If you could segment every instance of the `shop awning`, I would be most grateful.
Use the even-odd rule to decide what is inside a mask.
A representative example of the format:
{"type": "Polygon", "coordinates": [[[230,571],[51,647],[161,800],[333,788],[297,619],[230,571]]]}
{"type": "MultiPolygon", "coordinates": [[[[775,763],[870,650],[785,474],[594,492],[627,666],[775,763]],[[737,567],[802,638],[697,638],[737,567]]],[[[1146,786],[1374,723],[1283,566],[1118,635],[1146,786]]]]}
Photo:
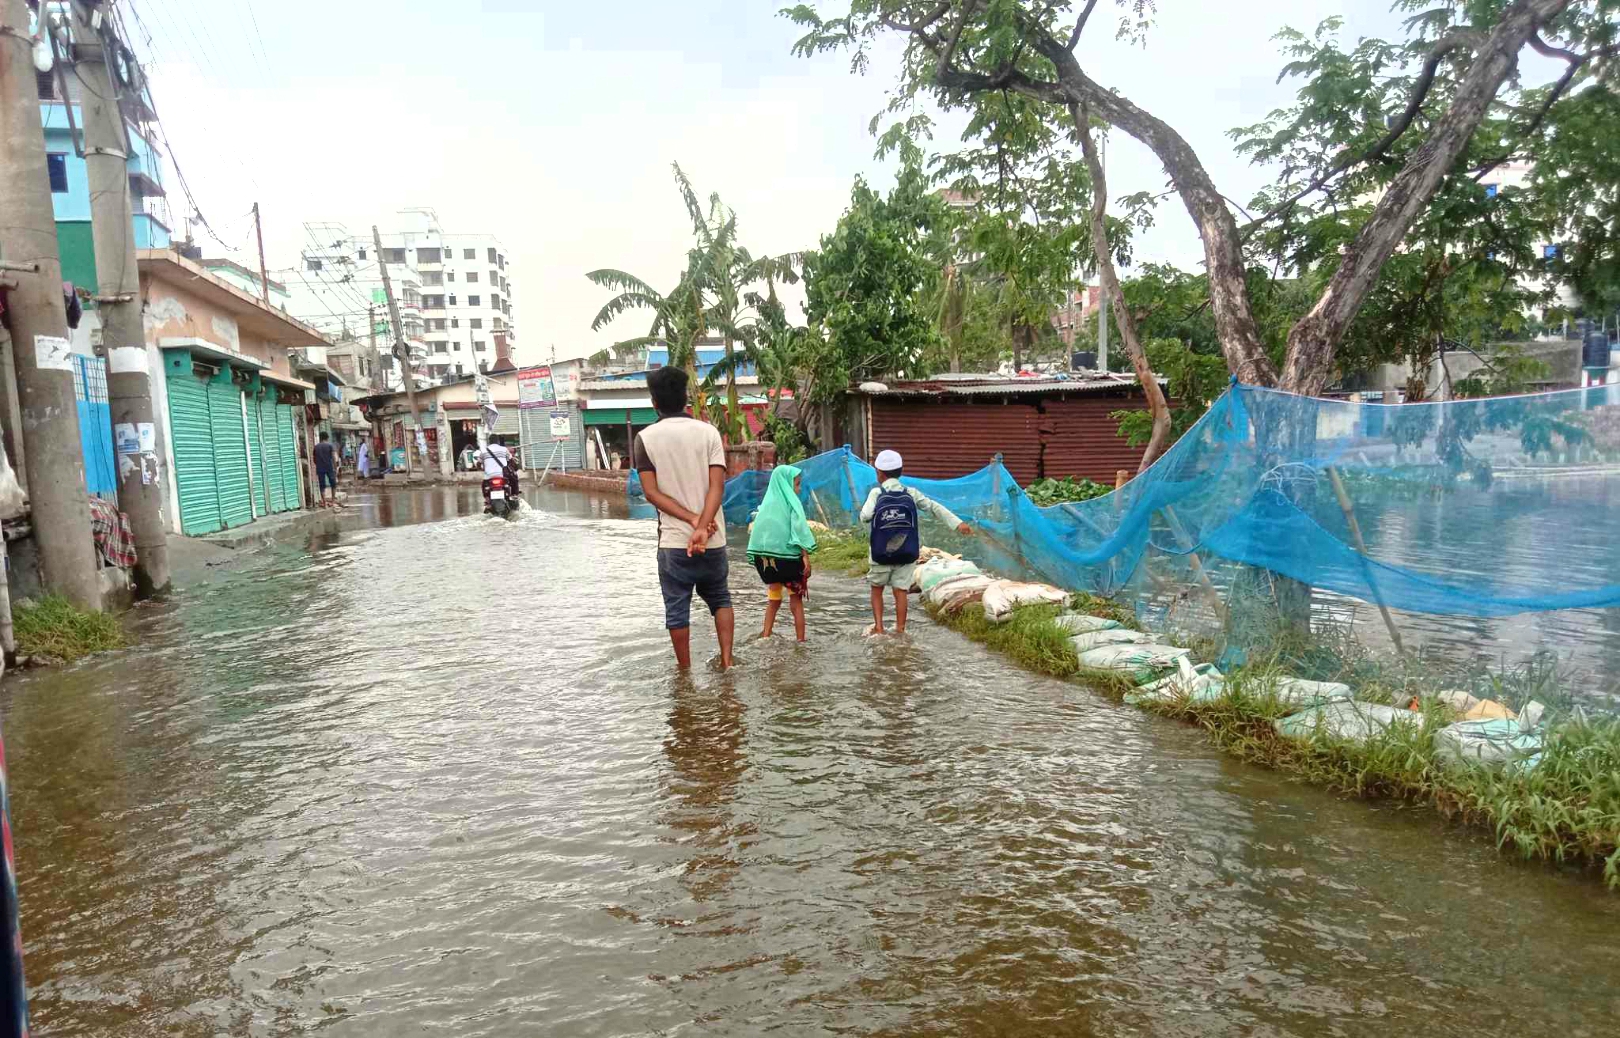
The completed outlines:
{"type": "Polygon", "coordinates": [[[656,409],[650,408],[593,408],[580,412],[585,426],[607,426],[631,424],[636,425],[651,425],[658,420],[656,409]]]}

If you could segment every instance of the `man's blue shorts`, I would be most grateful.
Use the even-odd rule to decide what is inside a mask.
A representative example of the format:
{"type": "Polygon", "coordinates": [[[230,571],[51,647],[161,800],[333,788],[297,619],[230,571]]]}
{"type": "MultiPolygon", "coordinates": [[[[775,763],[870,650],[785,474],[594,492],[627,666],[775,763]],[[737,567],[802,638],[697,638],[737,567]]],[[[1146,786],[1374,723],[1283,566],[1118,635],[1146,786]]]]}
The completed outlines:
{"type": "Polygon", "coordinates": [[[329,487],[335,492],[337,488],[337,482],[334,470],[322,468],[317,468],[318,485],[318,489],[323,490],[329,487]]]}
{"type": "Polygon", "coordinates": [[[659,548],[658,553],[658,571],[666,614],[666,627],[672,630],[690,627],[690,606],[694,590],[712,612],[733,606],[727,583],[729,562],[724,548],[710,549],[699,555],[689,556],[685,548],[659,548]]]}

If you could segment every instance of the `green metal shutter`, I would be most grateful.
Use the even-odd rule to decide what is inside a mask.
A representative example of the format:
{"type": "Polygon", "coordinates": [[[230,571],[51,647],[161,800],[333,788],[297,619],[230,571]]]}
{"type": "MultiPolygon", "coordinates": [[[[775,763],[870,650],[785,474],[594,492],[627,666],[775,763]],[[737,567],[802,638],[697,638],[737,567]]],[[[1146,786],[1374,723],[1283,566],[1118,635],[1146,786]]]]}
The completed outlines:
{"type": "Polygon", "coordinates": [[[246,398],[246,429],[248,448],[248,462],[253,502],[253,511],[256,516],[266,515],[269,511],[265,496],[263,453],[260,434],[259,413],[259,404],[257,398],[249,394],[244,394],[246,398]]]}
{"type": "Polygon", "coordinates": [[[242,396],[240,388],[231,381],[212,381],[207,386],[211,419],[220,518],[226,528],[244,525],[252,521],[247,451],[242,419],[242,396]]]}
{"type": "Polygon", "coordinates": [[[286,510],[285,497],[283,492],[280,436],[276,421],[276,406],[272,395],[258,400],[258,416],[263,454],[261,468],[265,490],[266,510],[271,513],[278,513],[286,510]]]}
{"type": "Polygon", "coordinates": [[[222,528],[214,469],[213,436],[207,384],[191,373],[188,357],[185,372],[170,372],[168,380],[168,400],[182,532],[188,536],[216,532],[222,528]]]}
{"type": "Polygon", "coordinates": [[[280,439],[282,470],[282,478],[287,510],[296,510],[302,507],[298,471],[299,460],[296,441],[293,411],[290,405],[276,405],[277,422],[280,439]]]}

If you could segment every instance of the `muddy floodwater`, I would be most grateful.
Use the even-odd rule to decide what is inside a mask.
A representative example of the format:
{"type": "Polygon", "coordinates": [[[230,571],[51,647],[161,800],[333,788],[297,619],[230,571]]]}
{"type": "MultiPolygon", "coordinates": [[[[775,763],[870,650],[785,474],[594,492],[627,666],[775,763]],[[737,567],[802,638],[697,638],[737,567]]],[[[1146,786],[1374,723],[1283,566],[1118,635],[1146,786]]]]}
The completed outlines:
{"type": "MultiPolygon", "coordinates": [[[[654,528],[595,498],[535,492],[532,512],[512,524],[477,516],[475,493],[441,488],[358,497],[342,534],[274,548],[222,568],[135,622],[136,647],[62,671],[7,676],[1,695],[34,1022],[39,1036],[760,1035],[1325,1035],[1606,1036],[1620,1033],[1620,900],[1587,873],[1521,864],[1497,855],[1488,836],[1449,826],[1427,812],[1347,800],[1223,757],[1189,727],[1148,716],[1077,685],[1032,677],[922,618],[908,641],[860,639],[866,592],[855,580],[819,575],[812,586],[810,646],[743,641],[736,671],[672,672],[654,571],[654,528]]],[[[764,592],[733,548],[739,633],[757,630],[764,592]]],[[[694,655],[713,655],[713,632],[698,624],[694,655]]]]}

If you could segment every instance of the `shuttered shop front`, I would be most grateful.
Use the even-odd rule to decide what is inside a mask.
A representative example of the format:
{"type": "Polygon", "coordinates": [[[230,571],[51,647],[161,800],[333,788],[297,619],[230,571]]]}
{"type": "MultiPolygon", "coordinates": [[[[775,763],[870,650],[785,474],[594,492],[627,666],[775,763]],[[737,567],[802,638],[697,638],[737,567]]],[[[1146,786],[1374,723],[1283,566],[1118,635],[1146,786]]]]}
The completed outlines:
{"type": "Polygon", "coordinates": [[[213,433],[207,382],[195,373],[189,351],[169,351],[165,356],[172,444],[182,533],[189,535],[201,535],[222,529],[217,485],[213,469],[213,433]]]}
{"type": "Polygon", "coordinates": [[[576,403],[569,401],[546,407],[521,408],[523,464],[525,468],[542,469],[549,464],[554,468],[583,469],[584,425],[581,412],[576,403]],[[556,451],[558,443],[552,439],[550,420],[552,413],[569,415],[569,438],[561,443],[561,452],[556,451]]]}
{"type": "Polygon", "coordinates": [[[903,455],[906,474],[926,478],[951,478],[978,471],[1000,453],[1004,464],[1022,486],[1041,478],[1083,477],[1112,484],[1119,468],[1134,472],[1143,452],[1117,435],[1118,424],[1111,412],[1145,407],[1140,394],[1015,392],[1003,394],[947,394],[936,396],[870,396],[871,450],[895,449],[903,455]]]}

